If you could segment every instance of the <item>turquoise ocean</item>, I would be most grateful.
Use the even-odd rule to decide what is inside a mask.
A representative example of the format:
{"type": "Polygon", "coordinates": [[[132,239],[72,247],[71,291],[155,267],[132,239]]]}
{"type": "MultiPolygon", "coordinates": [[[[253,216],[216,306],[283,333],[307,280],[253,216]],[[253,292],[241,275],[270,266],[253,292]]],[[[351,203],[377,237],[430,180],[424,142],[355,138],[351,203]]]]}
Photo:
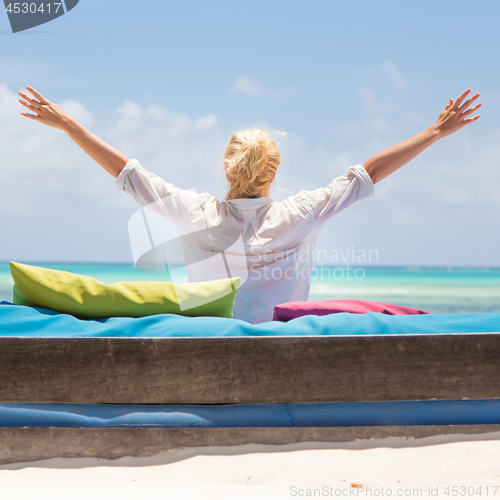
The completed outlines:
{"type": "MultiPolygon", "coordinates": [[[[430,267],[365,267],[356,271],[339,268],[330,268],[322,266],[313,269],[309,300],[350,299],[370,300],[419,308],[434,313],[463,313],[500,312],[500,268],[430,267]]],[[[139,271],[131,264],[22,262],[29,264],[91,276],[106,284],[122,281],[165,281],[166,274],[147,274],[139,271]]],[[[12,291],[13,283],[7,262],[0,262],[0,300],[12,302],[12,291]]],[[[187,282],[187,276],[184,270],[179,270],[172,278],[177,282],[187,282]]]]}

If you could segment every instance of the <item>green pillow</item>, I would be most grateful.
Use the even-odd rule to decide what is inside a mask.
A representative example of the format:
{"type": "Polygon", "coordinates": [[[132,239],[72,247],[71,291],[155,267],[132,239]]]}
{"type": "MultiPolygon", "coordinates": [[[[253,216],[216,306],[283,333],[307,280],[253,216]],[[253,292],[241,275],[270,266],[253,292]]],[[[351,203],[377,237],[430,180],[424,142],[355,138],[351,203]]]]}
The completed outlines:
{"type": "Polygon", "coordinates": [[[167,313],[172,313],[190,316],[214,316],[231,318],[237,290],[241,283],[240,277],[184,284],[165,282],[140,281],[134,282],[118,282],[107,286],[93,278],[62,271],[9,262],[14,283],[13,298],[14,304],[46,308],[73,315],[81,319],[104,318],[117,316],[130,317],[139,317],[167,313]]]}

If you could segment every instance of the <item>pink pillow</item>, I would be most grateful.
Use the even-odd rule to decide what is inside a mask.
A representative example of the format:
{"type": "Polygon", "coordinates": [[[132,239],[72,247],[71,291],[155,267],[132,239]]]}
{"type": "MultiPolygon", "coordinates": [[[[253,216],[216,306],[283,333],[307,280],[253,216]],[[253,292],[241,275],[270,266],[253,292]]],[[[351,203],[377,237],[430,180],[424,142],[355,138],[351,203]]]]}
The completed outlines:
{"type": "Polygon", "coordinates": [[[369,312],[377,312],[392,315],[432,314],[428,312],[418,309],[403,306],[363,300],[327,300],[325,301],[302,301],[279,304],[274,307],[273,321],[286,321],[306,315],[315,315],[320,316],[329,314],[346,312],[350,313],[363,314],[369,312]]]}

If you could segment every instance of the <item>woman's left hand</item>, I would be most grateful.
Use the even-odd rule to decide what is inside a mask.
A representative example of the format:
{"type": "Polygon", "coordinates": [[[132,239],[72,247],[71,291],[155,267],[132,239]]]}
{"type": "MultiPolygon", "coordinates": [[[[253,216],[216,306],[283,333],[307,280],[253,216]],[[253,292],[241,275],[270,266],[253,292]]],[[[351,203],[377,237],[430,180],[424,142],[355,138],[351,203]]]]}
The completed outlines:
{"type": "Polygon", "coordinates": [[[65,130],[66,126],[71,119],[62,109],[59,105],[51,102],[30,86],[26,86],[26,88],[35,98],[29,96],[23,92],[18,92],[22,99],[18,101],[30,111],[37,114],[31,114],[24,112],[21,113],[23,116],[60,130],[65,130]]]}
{"type": "Polygon", "coordinates": [[[481,102],[470,108],[471,104],[479,98],[480,94],[478,92],[461,105],[465,98],[469,95],[471,90],[468,89],[461,94],[454,104],[452,99],[451,99],[440,114],[435,124],[435,126],[439,132],[439,137],[442,138],[451,135],[469,124],[475,122],[481,115],[477,115],[471,118],[467,118],[481,107],[481,102]]]}

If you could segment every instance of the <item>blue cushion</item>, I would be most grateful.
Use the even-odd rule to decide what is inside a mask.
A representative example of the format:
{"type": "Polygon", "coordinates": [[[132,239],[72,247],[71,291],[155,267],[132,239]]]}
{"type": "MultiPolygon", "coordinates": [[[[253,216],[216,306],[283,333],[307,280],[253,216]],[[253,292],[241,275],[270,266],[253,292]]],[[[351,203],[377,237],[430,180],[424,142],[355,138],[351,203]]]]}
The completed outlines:
{"type": "Polygon", "coordinates": [[[230,337],[253,336],[280,336],[369,335],[414,334],[500,332],[500,313],[444,314],[412,315],[386,315],[382,313],[369,313],[363,314],[341,313],[323,316],[306,316],[294,319],[286,323],[274,321],[253,325],[241,320],[230,318],[204,317],[189,317],[173,314],[162,314],[140,318],[130,318],[118,317],[95,320],[81,320],[69,315],[45,309],[16,305],[4,301],[0,303],[0,336],[5,337],[230,337]]]}
{"type": "Polygon", "coordinates": [[[472,400],[373,402],[353,402],[282,404],[185,405],[125,405],[46,403],[0,403],[0,427],[187,427],[297,427],[399,425],[449,425],[472,424],[500,424],[500,399],[487,400],[472,400]]]}
{"type": "MultiPolygon", "coordinates": [[[[0,403],[0,427],[197,427],[326,426],[405,425],[500,424],[500,400],[433,401],[280,404],[250,405],[181,405],[98,405],[46,403],[0,403]]],[[[349,335],[366,334],[371,335],[500,332],[500,313],[411,315],[413,316],[391,316],[380,313],[354,314],[346,313],[324,316],[306,316],[284,323],[273,321],[257,325],[234,319],[207,317],[188,317],[172,314],[157,315],[143,318],[112,318],[96,320],[80,320],[72,316],[49,310],[16,305],[6,302],[0,302],[0,336],[7,337],[203,337],[349,335]]]]}

